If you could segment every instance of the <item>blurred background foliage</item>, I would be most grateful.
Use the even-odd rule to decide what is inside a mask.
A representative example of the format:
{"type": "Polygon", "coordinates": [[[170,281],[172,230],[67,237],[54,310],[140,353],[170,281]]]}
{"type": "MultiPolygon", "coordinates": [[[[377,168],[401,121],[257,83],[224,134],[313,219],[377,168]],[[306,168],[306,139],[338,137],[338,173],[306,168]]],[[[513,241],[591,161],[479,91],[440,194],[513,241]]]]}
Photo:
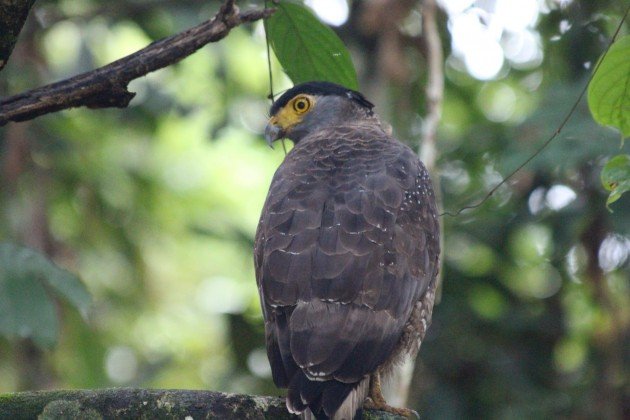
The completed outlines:
{"type": "MultiPolygon", "coordinates": [[[[265,354],[262,322],[253,272],[252,243],[258,217],[272,174],[285,155],[281,148],[269,149],[261,136],[268,109],[268,78],[263,24],[235,28],[225,40],[208,46],[182,62],[133,82],[130,89],[139,93],[128,109],[65,111],[0,129],[0,240],[35,248],[83,280],[94,301],[87,323],[64,299],[55,299],[55,310],[62,326],[56,347],[39,347],[30,340],[0,337],[0,391],[121,386],[203,389],[276,395],[265,354]]],[[[606,159],[620,152],[619,134],[594,123],[584,100],[559,138],[480,208],[444,218],[445,240],[442,299],[416,365],[409,404],[427,418],[621,418],[630,416],[628,389],[630,302],[630,200],[627,193],[607,211],[599,174],[606,159]]],[[[528,156],[557,128],[579,94],[627,7],[613,0],[440,0],[439,22],[447,60],[444,110],[438,138],[439,159],[433,175],[441,187],[444,208],[450,212],[475,202],[528,156]]],[[[0,75],[0,95],[10,95],[100,66],[212,16],[220,3],[200,0],[128,0],[98,1],[42,0],[37,1],[10,61],[0,75]]],[[[426,71],[419,35],[421,6],[416,0],[307,0],[307,4],[338,33],[352,54],[362,92],[375,102],[382,118],[391,122],[398,137],[417,149],[422,125],[426,71]]],[[[292,85],[274,60],[274,92],[292,85]]]]}

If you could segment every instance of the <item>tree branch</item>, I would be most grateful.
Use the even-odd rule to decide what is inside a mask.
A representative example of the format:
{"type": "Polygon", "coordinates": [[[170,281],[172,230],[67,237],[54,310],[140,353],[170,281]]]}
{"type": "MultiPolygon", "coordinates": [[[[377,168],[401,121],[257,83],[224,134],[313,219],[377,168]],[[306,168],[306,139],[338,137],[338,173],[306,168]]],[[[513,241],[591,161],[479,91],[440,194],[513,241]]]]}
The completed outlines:
{"type": "MultiPolygon", "coordinates": [[[[30,418],[52,419],[67,418],[100,419],[140,418],[175,419],[182,420],[187,418],[198,419],[267,419],[282,420],[299,418],[289,413],[285,407],[284,400],[280,398],[221,393],[212,391],[188,390],[160,390],[119,388],[117,389],[41,391],[6,394],[0,394],[0,418],[7,419],[30,418]]],[[[367,420],[398,420],[402,417],[379,411],[366,410],[363,418],[367,420]]]]}
{"type": "Polygon", "coordinates": [[[0,100],[0,127],[10,121],[24,121],[49,113],[74,107],[86,106],[90,108],[126,107],[135,94],[127,90],[128,83],[151,72],[175,63],[190,55],[208,43],[218,41],[226,36],[231,29],[243,23],[252,22],[271,15],[275,9],[253,10],[240,12],[234,4],[234,0],[226,0],[214,18],[199,25],[173,36],[159,40],[134,53],[95,70],[78,75],[71,78],[0,100]]]}
{"type": "Polygon", "coordinates": [[[2,70],[8,61],[24,24],[28,16],[30,9],[36,0],[0,0],[0,70],[2,70]]]}
{"type": "Polygon", "coordinates": [[[436,20],[437,8],[435,0],[424,0],[422,8],[422,38],[428,73],[425,91],[426,97],[426,114],[424,120],[422,132],[422,141],[419,152],[422,160],[431,172],[435,167],[438,154],[436,143],[437,131],[441,117],[444,88],[443,51],[436,20]]]}
{"type": "MultiPolygon", "coordinates": [[[[439,153],[437,147],[437,133],[441,117],[444,92],[444,63],[443,50],[437,23],[437,16],[438,8],[435,0],[422,0],[422,22],[421,49],[425,57],[427,65],[427,82],[425,90],[426,104],[426,112],[422,128],[422,138],[418,152],[429,172],[434,174],[432,178],[437,206],[439,211],[443,208],[440,181],[436,168],[439,153]]],[[[443,266],[443,256],[439,261],[439,266],[437,282],[436,304],[441,301],[443,266]]],[[[440,248],[444,251],[444,224],[440,223],[440,248]]]]}
{"type": "MultiPolygon", "coordinates": [[[[444,87],[443,54],[442,46],[437,23],[437,6],[435,0],[422,0],[420,4],[422,20],[422,32],[419,37],[405,38],[404,41],[413,43],[425,59],[427,72],[427,80],[425,90],[425,115],[423,120],[422,129],[417,151],[420,158],[431,175],[438,210],[442,208],[440,181],[436,169],[436,164],[438,156],[437,145],[437,131],[441,117],[444,87]]],[[[394,371],[394,376],[390,383],[394,385],[393,394],[401,405],[409,405],[409,391],[426,386],[418,383],[418,373],[422,368],[422,363],[416,363],[416,358],[409,358],[394,371]]],[[[443,253],[439,263],[438,276],[436,280],[438,284],[435,303],[438,304],[441,298],[443,267],[443,253]]],[[[440,248],[444,251],[444,225],[440,222],[440,248]]]]}
{"type": "MultiPolygon", "coordinates": [[[[419,149],[420,156],[427,168],[433,175],[433,181],[438,209],[442,209],[442,198],[439,177],[436,170],[436,166],[439,153],[437,147],[437,133],[441,117],[444,92],[444,63],[443,50],[437,23],[437,16],[438,8],[435,0],[424,0],[422,6],[422,36],[423,48],[427,64],[427,82],[425,90],[426,102],[426,113],[422,129],[422,142],[419,149]]],[[[437,304],[441,298],[441,283],[443,272],[443,262],[444,258],[440,258],[438,277],[438,289],[436,299],[437,304]]],[[[444,250],[444,226],[440,223],[440,248],[444,250]]]]}

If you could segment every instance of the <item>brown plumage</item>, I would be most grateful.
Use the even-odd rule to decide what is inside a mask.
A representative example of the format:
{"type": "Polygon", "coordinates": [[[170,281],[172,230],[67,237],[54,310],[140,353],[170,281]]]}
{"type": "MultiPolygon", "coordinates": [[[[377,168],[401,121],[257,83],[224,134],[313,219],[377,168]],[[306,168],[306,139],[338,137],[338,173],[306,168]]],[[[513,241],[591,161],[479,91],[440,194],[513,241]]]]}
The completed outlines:
{"type": "Polygon", "coordinates": [[[388,134],[372,111],[372,106],[362,95],[335,85],[317,82],[291,88],[272,109],[272,140],[285,135],[296,143],[276,172],[263,208],[255,240],[255,266],[265,323],[268,356],[276,386],[288,388],[287,405],[290,411],[320,418],[352,418],[367,396],[371,375],[380,373],[406,353],[415,354],[430,322],[439,256],[439,231],[434,195],[428,173],[414,152],[388,134]],[[305,94],[311,109],[296,122],[281,110],[293,106],[297,110],[295,98],[305,94]],[[277,118],[290,118],[290,126],[277,118]]]}

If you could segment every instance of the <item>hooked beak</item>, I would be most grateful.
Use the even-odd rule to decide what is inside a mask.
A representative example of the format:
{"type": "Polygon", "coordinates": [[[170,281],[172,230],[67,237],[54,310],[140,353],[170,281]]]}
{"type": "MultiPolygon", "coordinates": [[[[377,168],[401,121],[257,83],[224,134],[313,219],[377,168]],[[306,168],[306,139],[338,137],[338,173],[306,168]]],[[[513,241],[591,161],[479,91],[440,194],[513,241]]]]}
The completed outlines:
{"type": "Polygon", "coordinates": [[[273,142],[283,137],[285,134],[284,130],[277,124],[277,120],[275,116],[270,118],[268,123],[265,129],[265,138],[269,146],[273,148],[273,142]]]}

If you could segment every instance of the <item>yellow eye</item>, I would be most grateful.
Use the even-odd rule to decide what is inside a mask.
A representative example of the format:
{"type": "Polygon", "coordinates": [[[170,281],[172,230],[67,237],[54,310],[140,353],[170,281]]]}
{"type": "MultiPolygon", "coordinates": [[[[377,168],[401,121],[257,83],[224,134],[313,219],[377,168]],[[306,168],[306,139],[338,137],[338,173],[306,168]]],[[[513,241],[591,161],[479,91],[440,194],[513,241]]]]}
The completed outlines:
{"type": "Polygon", "coordinates": [[[309,98],[304,96],[303,96],[296,98],[293,102],[292,106],[294,111],[298,114],[302,114],[306,112],[310,109],[311,105],[311,102],[309,98]]]}

